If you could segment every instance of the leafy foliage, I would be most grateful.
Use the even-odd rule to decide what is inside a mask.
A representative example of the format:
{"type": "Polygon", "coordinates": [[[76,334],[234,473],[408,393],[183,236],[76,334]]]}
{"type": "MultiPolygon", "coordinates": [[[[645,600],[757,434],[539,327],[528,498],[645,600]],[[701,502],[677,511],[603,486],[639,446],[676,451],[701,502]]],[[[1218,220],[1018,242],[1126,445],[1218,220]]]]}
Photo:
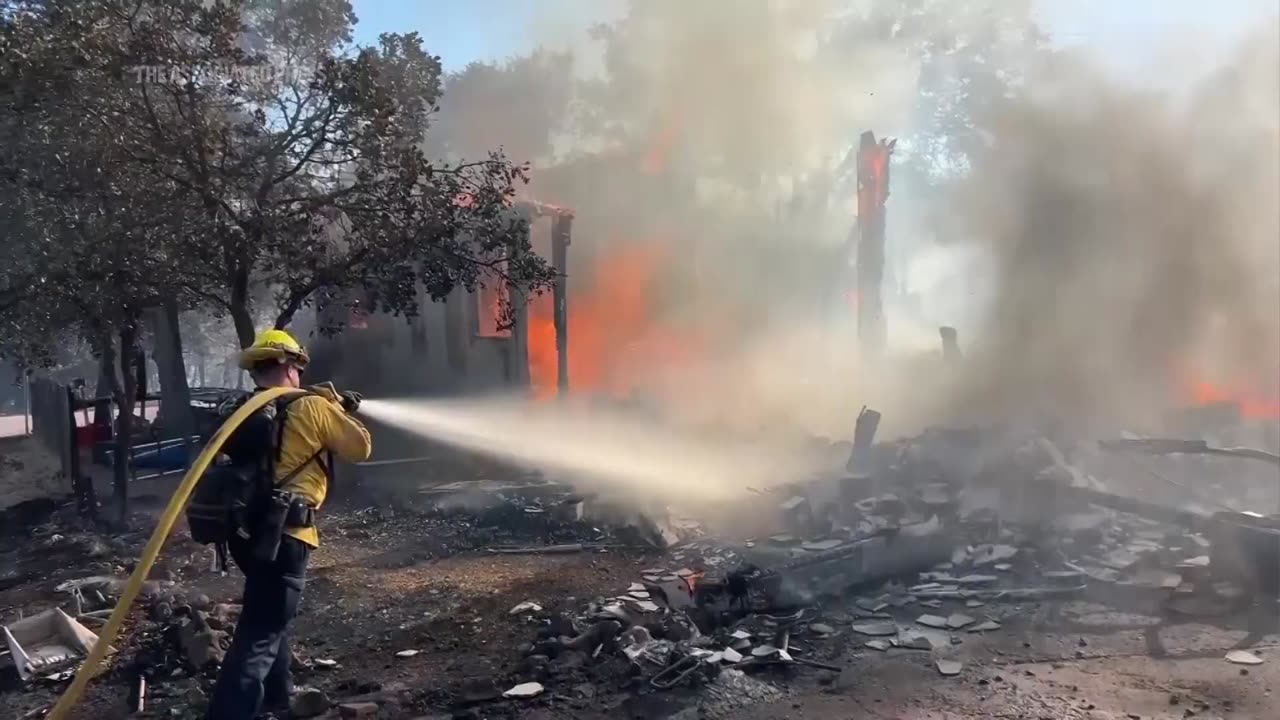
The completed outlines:
{"type": "Polygon", "coordinates": [[[71,4],[29,0],[9,3],[2,47],[10,50],[0,82],[19,117],[12,140],[23,143],[57,112],[99,129],[91,136],[111,145],[118,171],[164,192],[169,235],[155,250],[167,262],[163,284],[231,314],[241,344],[252,341],[254,287],[273,288],[277,326],[284,326],[307,304],[357,288],[375,310],[414,313],[419,281],[438,299],[458,285],[473,287],[487,268],[504,266],[516,281],[538,286],[551,282],[552,270],[533,260],[501,264],[528,249],[525,228],[507,209],[515,186],[525,180],[524,170],[496,153],[472,162],[434,163],[418,146],[440,92],[440,60],[426,53],[417,34],[384,35],[376,48],[349,48],[354,15],[347,0],[100,0],[71,4]]]}

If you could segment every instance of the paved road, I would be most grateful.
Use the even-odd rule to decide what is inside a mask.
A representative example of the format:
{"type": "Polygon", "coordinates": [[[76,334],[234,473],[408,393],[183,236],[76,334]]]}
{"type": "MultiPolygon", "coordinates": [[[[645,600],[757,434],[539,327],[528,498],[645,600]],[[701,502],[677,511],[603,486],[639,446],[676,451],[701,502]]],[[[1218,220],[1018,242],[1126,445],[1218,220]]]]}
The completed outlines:
{"type": "Polygon", "coordinates": [[[0,415],[0,437],[9,437],[21,435],[25,432],[24,415],[0,415]]]}

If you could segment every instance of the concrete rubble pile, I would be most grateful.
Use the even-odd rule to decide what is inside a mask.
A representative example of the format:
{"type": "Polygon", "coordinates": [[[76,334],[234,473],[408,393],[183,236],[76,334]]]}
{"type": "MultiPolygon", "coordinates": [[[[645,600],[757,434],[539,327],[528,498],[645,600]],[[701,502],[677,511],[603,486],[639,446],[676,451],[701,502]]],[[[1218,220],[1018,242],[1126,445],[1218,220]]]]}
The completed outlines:
{"type": "MultiPolygon", "coordinates": [[[[675,546],[668,562],[645,569],[616,596],[596,599],[572,615],[551,616],[533,602],[511,610],[539,628],[535,641],[525,647],[524,679],[546,682],[565,677],[564,666],[614,667],[619,683],[649,692],[715,685],[726,670],[766,684],[782,666],[838,673],[849,659],[901,652],[926,652],[941,677],[961,675],[964,666],[953,651],[971,639],[1016,623],[1040,604],[1085,599],[1159,613],[1224,612],[1257,599],[1258,585],[1241,580],[1250,573],[1222,576],[1213,523],[1191,527],[1176,522],[1179,510],[1170,507],[1168,517],[1113,509],[1089,500],[1107,499],[1104,483],[1068,461],[1055,444],[1042,437],[983,430],[939,430],[906,440],[874,445],[863,431],[846,471],[773,489],[780,532],[763,538],[705,538],[675,546]]],[[[1280,529],[1259,519],[1264,565],[1280,547],[1280,529]]]]}

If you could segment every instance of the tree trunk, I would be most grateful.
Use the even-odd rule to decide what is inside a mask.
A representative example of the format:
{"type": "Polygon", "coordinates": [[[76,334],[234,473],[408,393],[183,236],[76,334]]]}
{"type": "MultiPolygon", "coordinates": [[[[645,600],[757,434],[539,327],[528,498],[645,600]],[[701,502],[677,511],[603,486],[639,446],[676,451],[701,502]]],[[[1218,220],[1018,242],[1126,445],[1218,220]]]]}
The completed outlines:
{"type": "MultiPolygon", "coordinates": [[[[90,399],[95,400],[113,397],[118,380],[115,370],[115,356],[113,347],[110,343],[115,341],[110,339],[102,344],[101,355],[99,359],[99,374],[90,399]]],[[[112,423],[110,403],[106,404],[95,402],[93,406],[93,412],[92,423],[96,426],[105,425],[109,427],[112,423]]]]}
{"type": "Polygon", "coordinates": [[[133,367],[136,357],[133,351],[136,340],[136,329],[131,325],[127,325],[119,331],[120,349],[118,356],[111,338],[103,343],[103,372],[110,377],[111,395],[118,410],[114,430],[113,487],[113,501],[115,508],[115,522],[120,529],[127,527],[128,511],[128,493],[130,450],[132,444],[133,414],[137,385],[133,367]],[[119,360],[120,372],[116,372],[116,361],[119,360]]]}
{"type": "Polygon", "coordinates": [[[159,373],[159,386],[162,397],[156,422],[166,429],[166,435],[188,437],[195,431],[179,324],[179,317],[176,303],[167,300],[161,307],[150,309],[147,314],[148,325],[154,338],[154,357],[159,373]]]}
{"type": "Polygon", "coordinates": [[[256,333],[251,313],[247,304],[233,306],[231,312],[239,344],[241,348],[248,348],[254,341],[256,333]]]}
{"type": "Polygon", "coordinates": [[[230,292],[230,304],[229,311],[233,321],[239,344],[241,349],[249,347],[254,341],[256,332],[254,326],[250,305],[249,284],[248,272],[242,271],[237,271],[232,280],[230,292]]]}

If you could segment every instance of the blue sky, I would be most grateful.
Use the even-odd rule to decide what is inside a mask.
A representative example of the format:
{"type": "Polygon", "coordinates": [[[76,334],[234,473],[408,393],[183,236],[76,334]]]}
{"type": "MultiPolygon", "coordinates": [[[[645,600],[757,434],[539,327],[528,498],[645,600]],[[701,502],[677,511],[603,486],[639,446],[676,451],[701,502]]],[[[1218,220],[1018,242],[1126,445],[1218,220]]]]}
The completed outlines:
{"type": "MultiPolygon", "coordinates": [[[[1163,55],[1192,49],[1214,53],[1230,46],[1231,41],[1280,12],[1280,0],[1037,0],[1038,12],[1047,29],[1064,44],[1088,47],[1119,72],[1138,77],[1163,55]]],[[[500,59],[529,51],[539,39],[548,37],[569,38],[617,12],[618,0],[353,0],[358,18],[357,41],[371,43],[380,32],[418,30],[430,51],[441,56],[447,69],[457,69],[474,60],[500,59]],[[580,7],[582,12],[568,11],[580,7]]]]}

